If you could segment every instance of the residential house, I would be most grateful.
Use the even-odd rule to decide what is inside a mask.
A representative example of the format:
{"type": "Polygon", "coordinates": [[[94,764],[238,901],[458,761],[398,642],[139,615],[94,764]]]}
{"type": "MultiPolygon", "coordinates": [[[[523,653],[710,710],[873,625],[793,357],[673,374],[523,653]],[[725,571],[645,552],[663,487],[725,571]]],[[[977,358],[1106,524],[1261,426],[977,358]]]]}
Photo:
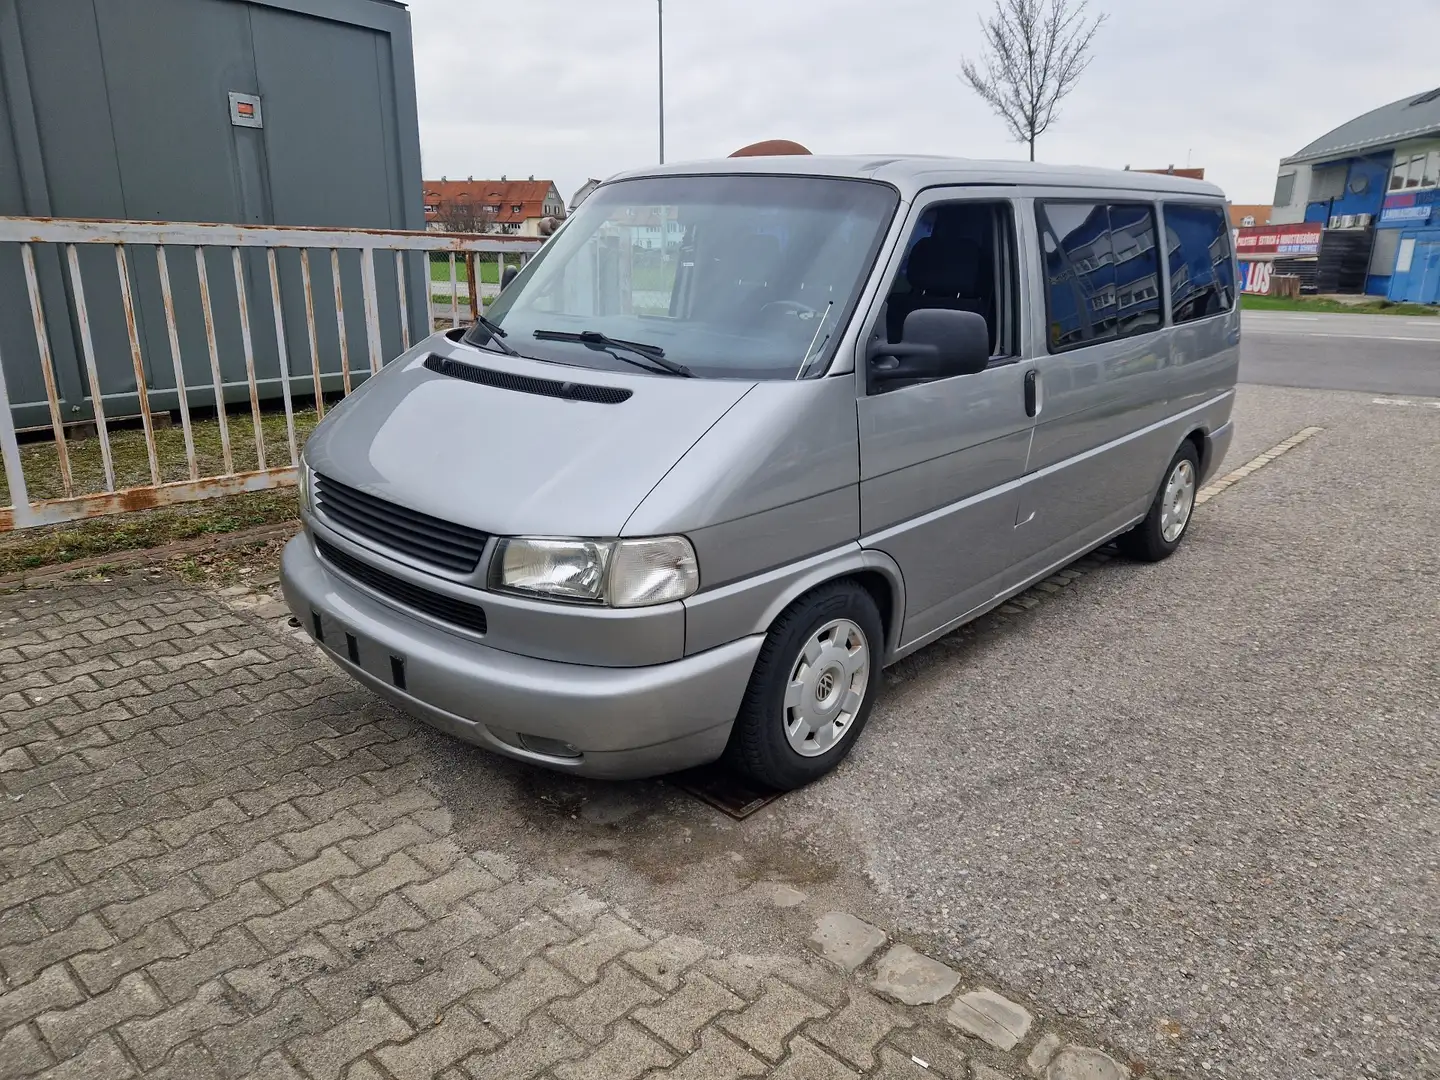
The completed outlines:
{"type": "Polygon", "coordinates": [[[451,180],[443,177],[437,181],[424,181],[424,211],[428,229],[444,229],[447,218],[458,217],[462,220],[482,220],[488,223],[486,231],[510,235],[537,237],[542,235],[541,222],[548,218],[563,219],[565,215],[564,203],[553,181],[530,179],[512,181],[505,177],[498,180],[451,180]],[[455,213],[451,207],[479,207],[467,213],[455,213]]]}
{"type": "MultiPolygon", "coordinates": [[[[1198,180],[1205,180],[1205,168],[1178,168],[1172,164],[1162,169],[1145,169],[1133,170],[1144,173],[1159,175],[1169,175],[1198,180]]],[[[1126,170],[1130,171],[1130,166],[1126,165],[1126,170]]]]}
{"type": "Polygon", "coordinates": [[[589,178],[574,194],[571,199],[569,209],[573,213],[578,207],[603,181],[595,178],[589,178]]]}
{"type": "Polygon", "coordinates": [[[610,216],[605,228],[607,235],[624,236],[622,243],[636,251],[658,251],[677,246],[683,241],[684,228],[678,220],[678,209],[673,207],[627,207],[622,210],[617,208],[610,216]]]}

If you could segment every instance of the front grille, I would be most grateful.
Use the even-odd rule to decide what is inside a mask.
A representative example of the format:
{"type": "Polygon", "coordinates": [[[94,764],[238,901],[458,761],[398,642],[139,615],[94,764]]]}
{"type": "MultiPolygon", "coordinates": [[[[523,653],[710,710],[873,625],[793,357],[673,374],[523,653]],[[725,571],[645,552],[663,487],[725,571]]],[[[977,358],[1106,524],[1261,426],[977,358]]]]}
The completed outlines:
{"type": "Polygon", "coordinates": [[[317,537],[316,546],[322,558],[347,576],[377,592],[415,610],[431,616],[436,619],[484,635],[487,630],[486,614],[482,608],[426,589],[391,575],[345,553],[317,537]]]}
{"type": "Polygon", "coordinates": [[[467,574],[475,571],[489,537],[483,532],[448,522],[380,499],[318,474],[314,478],[316,506],[331,523],[349,533],[382,544],[391,549],[446,570],[467,574]]]}

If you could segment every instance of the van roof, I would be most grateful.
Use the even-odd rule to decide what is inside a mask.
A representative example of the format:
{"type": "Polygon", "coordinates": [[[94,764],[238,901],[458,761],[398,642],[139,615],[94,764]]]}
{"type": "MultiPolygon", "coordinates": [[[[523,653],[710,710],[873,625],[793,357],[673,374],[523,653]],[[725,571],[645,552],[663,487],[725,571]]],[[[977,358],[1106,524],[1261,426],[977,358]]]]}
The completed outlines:
{"type": "Polygon", "coordinates": [[[1176,176],[1090,167],[1059,166],[1020,161],[994,161],[914,155],[875,155],[829,156],[796,155],[792,156],[732,158],[670,164],[623,172],[611,180],[654,176],[712,174],[778,174],[876,180],[895,186],[906,200],[928,187],[971,184],[1034,185],[1135,190],[1139,192],[1225,198],[1221,189],[1214,184],[1176,176]]]}

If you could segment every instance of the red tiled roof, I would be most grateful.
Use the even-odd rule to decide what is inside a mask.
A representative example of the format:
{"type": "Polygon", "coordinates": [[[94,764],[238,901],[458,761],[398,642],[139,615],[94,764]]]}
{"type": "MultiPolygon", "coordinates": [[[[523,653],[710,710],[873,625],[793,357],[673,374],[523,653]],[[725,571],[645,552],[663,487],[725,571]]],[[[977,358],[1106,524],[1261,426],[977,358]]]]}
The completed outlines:
{"type": "Polygon", "coordinates": [[[1170,175],[1199,180],[1205,180],[1205,168],[1176,168],[1171,166],[1166,168],[1132,170],[1139,172],[1162,175],[1170,175]]]}
{"type": "MultiPolygon", "coordinates": [[[[517,222],[544,216],[543,208],[554,185],[549,180],[459,180],[423,181],[424,201],[426,206],[438,207],[450,202],[463,200],[475,205],[499,207],[494,218],[497,223],[517,222]],[[519,213],[514,210],[515,206],[521,206],[519,213]]],[[[564,202],[556,189],[552,202],[563,210],[564,202]]],[[[426,213],[426,220],[435,220],[439,215],[438,210],[426,213]]]]}

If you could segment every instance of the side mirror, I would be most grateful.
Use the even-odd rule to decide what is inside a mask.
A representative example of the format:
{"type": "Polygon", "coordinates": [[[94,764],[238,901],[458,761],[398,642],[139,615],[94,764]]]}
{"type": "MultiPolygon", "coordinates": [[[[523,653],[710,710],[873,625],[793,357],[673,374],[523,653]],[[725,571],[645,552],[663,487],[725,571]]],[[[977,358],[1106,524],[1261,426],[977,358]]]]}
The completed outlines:
{"type": "Polygon", "coordinates": [[[990,357],[988,326],[984,317],[974,312],[945,309],[925,308],[910,312],[905,320],[901,343],[873,342],[869,349],[871,379],[880,383],[942,379],[980,372],[987,367],[990,357]]]}
{"type": "Polygon", "coordinates": [[[519,268],[514,266],[507,266],[504,271],[501,280],[500,286],[502,290],[508,286],[520,272],[519,268]]]}

